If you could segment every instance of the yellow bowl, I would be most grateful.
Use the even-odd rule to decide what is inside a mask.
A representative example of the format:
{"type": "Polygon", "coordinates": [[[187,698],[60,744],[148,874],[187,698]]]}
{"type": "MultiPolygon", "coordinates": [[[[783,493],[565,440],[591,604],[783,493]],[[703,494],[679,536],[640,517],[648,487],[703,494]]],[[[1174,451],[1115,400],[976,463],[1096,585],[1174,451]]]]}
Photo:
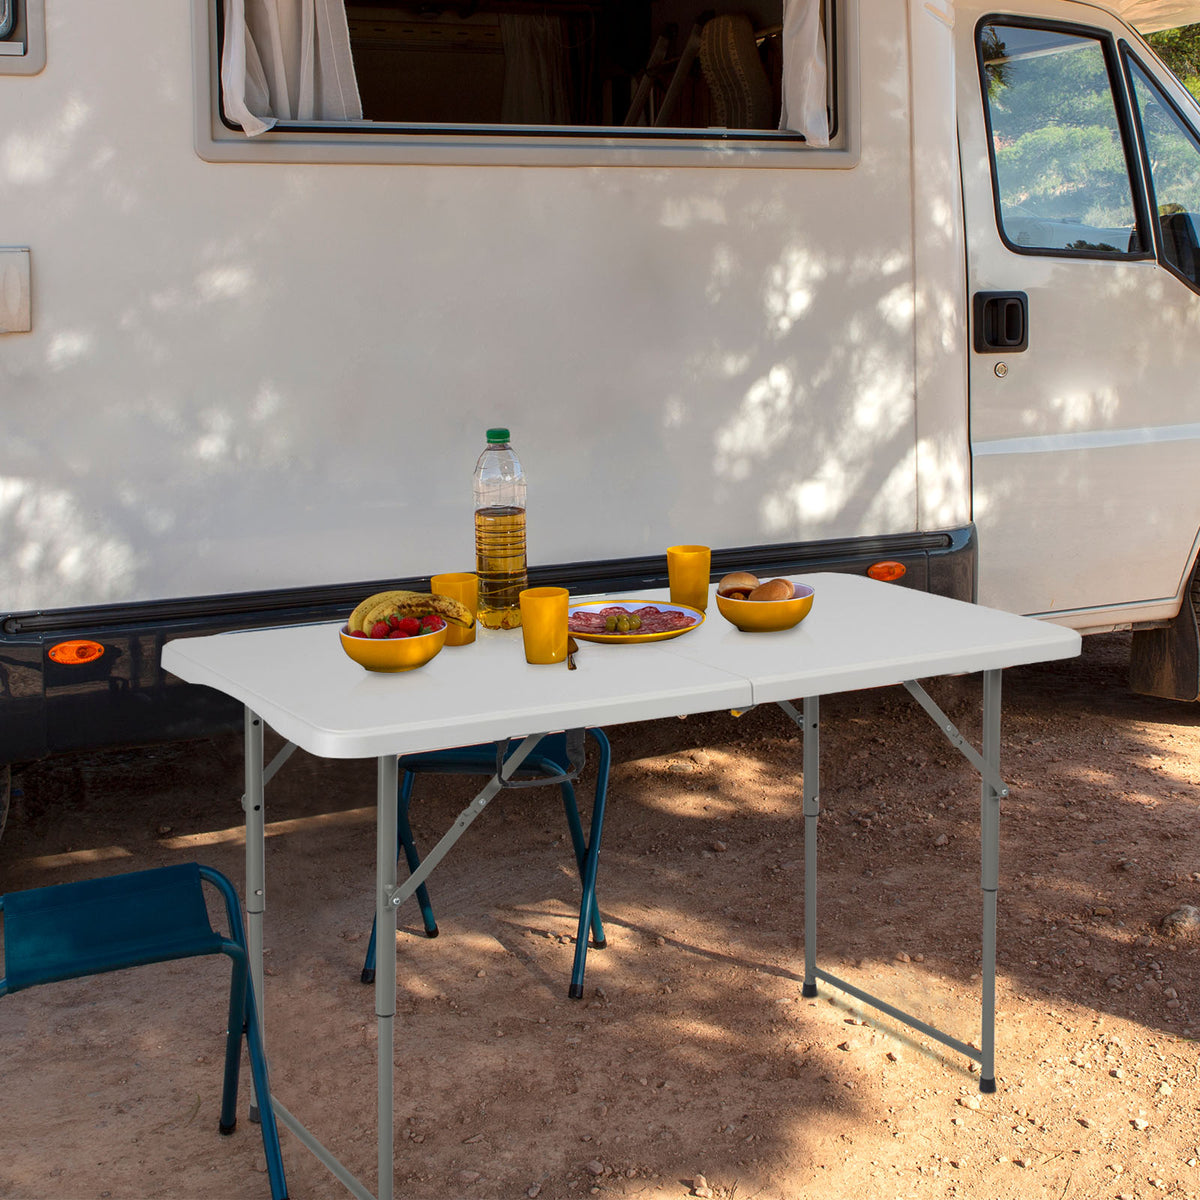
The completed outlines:
{"type": "Polygon", "coordinates": [[[795,583],[793,598],[779,601],[750,601],[717,595],[716,602],[721,615],[743,632],[769,632],[786,630],[795,626],[807,616],[812,607],[814,595],[812,587],[795,583]]]}
{"type": "Polygon", "coordinates": [[[343,649],[349,657],[368,670],[382,672],[398,672],[412,670],[423,666],[435,657],[445,644],[447,625],[437,631],[405,638],[378,639],[350,636],[344,626],[339,632],[343,649]]]}

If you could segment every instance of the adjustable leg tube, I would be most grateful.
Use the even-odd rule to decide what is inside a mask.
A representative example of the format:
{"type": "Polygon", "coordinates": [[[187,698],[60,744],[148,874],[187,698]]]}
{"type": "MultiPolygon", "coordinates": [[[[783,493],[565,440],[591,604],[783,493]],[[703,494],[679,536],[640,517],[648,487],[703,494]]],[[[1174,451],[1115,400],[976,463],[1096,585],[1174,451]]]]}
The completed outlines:
{"type": "Polygon", "coordinates": [[[817,944],[817,832],[819,809],[819,697],[804,698],[802,713],[803,747],[803,796],[805,871],[805,974],[801,995],[814,998],[817,994],[816,948],[817,944]]]}
{"type": "MultiPolygon", "coordinates": [[[[265,798],[263,732],[263,720],[247,707],[244,713],[244,788],[243,803],[245,814],[245,897],[247,949],[253,992],[258,1009],[258,1027],[265,1048],[263,967],[265,894],[265,798]]],[[[259,1120],[258,1104],[255,1100],[250,1107],[249,1114],[252,1121],[259,1120]]]]}
{"type": "Polygon", "coordinates": [[[988,778],[998,778],[1000,754],[1001,671],[994,670],[983,673],[983,732],[982,755],[990,770],[985,774],[981,787],[981,882],[983,903],[982,978],[981,1070],[980,1091],[987,1093],[996,1091],[994,1056],[997,896],[999,881],[999,827],[1001,794],[988,778]]]}
{"type": "Polygon", "coordinates": [[[392,902],[397,880],[397,802],[398,763],[395,755],[382,755],[377,761],[377,873],[376,924],[382,953],[378,954],[375,978],[375,1007],[377,1019],[378,1085],[378,1200],[392,1200],[394,1183],[394,1127],[393,1123],[394,1069],[394,1034],[396,983],[396,933],[397,909],[392,902]]]}

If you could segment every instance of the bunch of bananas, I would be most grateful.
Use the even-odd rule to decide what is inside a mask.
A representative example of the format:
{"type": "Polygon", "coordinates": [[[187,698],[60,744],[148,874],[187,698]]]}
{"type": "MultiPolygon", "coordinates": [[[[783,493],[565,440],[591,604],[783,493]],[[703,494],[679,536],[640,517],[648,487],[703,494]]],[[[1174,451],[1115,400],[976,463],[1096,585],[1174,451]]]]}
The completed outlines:
{"type": "Polygon", "coordinates": [[[406,590],[392,590],[374,594],[356,606],[347,623],[348,633],[369,633],[377,621],[386,621],[393,613],[402,618],[411,616],[419,618],[435,613],[449,623],[468,629],[474,625],[474,618],[467,607],[454,598],[439,594],[422,593],[406,590]]]}

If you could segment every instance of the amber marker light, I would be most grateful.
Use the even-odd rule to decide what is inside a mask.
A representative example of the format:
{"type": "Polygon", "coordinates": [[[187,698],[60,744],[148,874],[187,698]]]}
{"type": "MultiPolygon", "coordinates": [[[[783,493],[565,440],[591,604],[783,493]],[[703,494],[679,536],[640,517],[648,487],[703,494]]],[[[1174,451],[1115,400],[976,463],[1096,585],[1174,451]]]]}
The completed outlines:
{"type": "Polygon", "coordinates": [[[94,661],[104,654],[104,646],[96,641],[80,639],[59,643],[49,648],[48,655],[51,660],[62,665],[79,665],[94,661]]]}
{"type": "Polygon", "coordinates": [[[891,582],[901,579],[906,573],[906,568],[903,564],[896,561],[883,561],[871,565],[866,572],[868,576],[879,581],[891,582]]]}

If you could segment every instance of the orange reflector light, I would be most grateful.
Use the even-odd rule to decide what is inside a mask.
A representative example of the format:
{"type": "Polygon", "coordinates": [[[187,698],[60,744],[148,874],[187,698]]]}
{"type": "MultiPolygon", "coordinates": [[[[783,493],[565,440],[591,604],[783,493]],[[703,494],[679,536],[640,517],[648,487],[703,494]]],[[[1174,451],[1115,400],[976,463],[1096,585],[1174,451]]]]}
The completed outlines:
{"type": "Polygon", "coordinates": [[[889,582],[898,580],[906,574],[906,567],[901,563],[894,561],[882,561],[874,564],[867,569],[867,576],[880,581],[889,582]]]}
{"type": "Polygon", "coordinates": [[[51,660],[62,665],[78,665],[94,661],[104,654],[103,644],[90,640],[73,640],[54,645],[47,651],[51,660]]]}

